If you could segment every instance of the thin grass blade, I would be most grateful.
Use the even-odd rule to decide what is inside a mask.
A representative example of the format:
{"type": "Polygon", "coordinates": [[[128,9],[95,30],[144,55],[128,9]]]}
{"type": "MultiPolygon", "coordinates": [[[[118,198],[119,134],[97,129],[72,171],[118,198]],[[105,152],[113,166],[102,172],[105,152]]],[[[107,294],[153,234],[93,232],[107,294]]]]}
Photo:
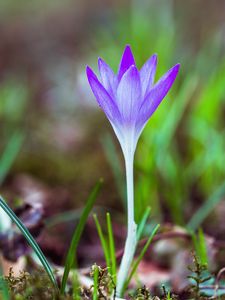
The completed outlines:
{"type": "Polygon", "coordinates": [[[93,216],[97,230],[101,243],[103,251],[105,258],[106,264],[111,274],[110,265],[110,253],[108,244],[106,240],[102,231],[102,229],[97,216],[95,213],[93,216]]]}
{"type": "Polygon", "coordinates": [[[192,230],[190,231],[195,231],[202,223],[213,210],[220,201],[222,201],[225,194],[225,184],[220,185],[216,190],[205,202],[197,211],[192,217],[187,225],[188,229],[192,230]]]}
{"type": "Polygon", "coordinates": [[[140,239],[146,224],[146,223],[151,211],[151,208],[148,206],[145,211],[143,215],[137,230],[137,241],[141,240],[140,239]]]}
{"type": "Polygon", "coordinates": [[[0,267],[0,299],[5,300],[9,300],[10,298],[8,287],[3,277],[1,266],[0,267]]]}
{"type": "Polygon", "coordinates": [[[200,260],[202,265],[208,265],[208,260],[207,247],[204,234],[202,229],[200,227],[198,231],[195,235],[195,233],[192,234],[193,243],[195,248],[195,250],[200,260]]]}
{"type": "Polygon", "coordinates": [[[94,276],[94,280],[93,295],[93,300],[98,300],[98,280],[99,270],[97,265],[95,265],[94,268],[94,274],[93,278],[94,276]]]}
{"type": "Polygon", "coordinates": [[[66,285],[69,274],[70,271],[74,264],[77,247],[82,233],[88,217],[91,211],[96,200],[98,194],[101,188],[103,183],[103,179],[100,179],[95,186],[91,192],[87,200],[87,202],[82,213],[78,224],[74,232],[69,249],[67,255],[65,265],[64,272],[62,280],[61,288],[60,290],[62,294],[65,292],[66,285]]]}
{"type": "Polygon", "coordinates": [[[17,155],[21,148],[22,144],[24,140],[24,134],[21,132],[15,132],[10,139],[7,144],[0,160],[0,184],[2,184],[10,169],[17,155]]]}
{"type": "Polygon", "coordinates": [[[110,258],[111,262],[111,266],[112,274],[114,281],[115,284],[116,282],[116,278],[117,270],[116,259],[115,246],[113,233],[111,219],[110,213],[108,213],[106,214],[107,224],[108,234],[109,242],[110,258]]]}
{"type": "Polygon", "coordinates": [[[0,206],[8,215],[11,219],[16,225],[23,235],[36,254],[47,273],[51,281],[55,287],[58,290],[58,286],[54,275],[50,265],[47,260],[45,256],[37,243],[28,230],[23,224],[20,220],[6,203],[2,197],[0,195],[0,206]]]}
{"type": "Polygon", "coordinates": [[[73,295],[73,299],[76,300],[81,300],[80,291],[80,285],[77,272],[78,271],[74,270],[72,278],[72,283],[73,295]]]}
{"type": "Polygon", "coordinates": [[[64,211],[66,212],[59,213],[56,215],[46,218],[44,222],[47,227],[52,227],[62,223],[73,221],[75,221],[79,220],[82,212],[82,209],[73,209],[75,210],[64,211]]]}

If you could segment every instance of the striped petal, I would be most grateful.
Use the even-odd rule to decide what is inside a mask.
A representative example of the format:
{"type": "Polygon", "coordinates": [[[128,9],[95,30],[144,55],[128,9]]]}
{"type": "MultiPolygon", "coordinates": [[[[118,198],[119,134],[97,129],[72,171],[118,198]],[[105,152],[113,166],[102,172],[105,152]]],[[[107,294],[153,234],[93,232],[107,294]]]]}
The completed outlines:
{"type": "Polygon", "coordinates": [[[117,88],[118,82],[117,77],[109,66],[100,58],[98,60],[98,65],[102,84],[109,94],[113,96],[115,93],[117,88]]]}
{"type": "Polygon", "coordinates": [[[114,101],[106,90],[103,86],[99,81],[97,77],[91,69],[92,68],[87,67],[86,71],[89,83],[99,105],[105,113],[108,118],[112,123],[116,124],[120,122],[121,118],[120,113],[117,106],[114,101]]]}
{"type": "Polygon", "coordinates": [[[141,103],[140,99],[141,95],[141,86],[139,73],[136,67],[137,66],[132,65],[126,72],[123,76],[118,86],[117,93],[117,104],[122,117],[125,122],[125,123],[130,124],[135,123],[136,117],[140,103],[141,103]]]}
{"type": "Polygon", "coordinates": [[[149,92],[153,85],[156,71],[157,61],[157,55],[152,55],[148,60],[143,66],[140,71],[140,77],[142,88],[142,92],[143,100],[145,97],[149,92]]]}
{"type": "Polygon", "coordinates": [[[165,74],[163,75],[159,81],[155,84],[146,97],[143,102],[140,108],[136,125],[137,129],[143,127],[146,122],[151,116],[155,111],[170,89],[177,76],[180,67],[179,63],[173,67],[165,74]]]}

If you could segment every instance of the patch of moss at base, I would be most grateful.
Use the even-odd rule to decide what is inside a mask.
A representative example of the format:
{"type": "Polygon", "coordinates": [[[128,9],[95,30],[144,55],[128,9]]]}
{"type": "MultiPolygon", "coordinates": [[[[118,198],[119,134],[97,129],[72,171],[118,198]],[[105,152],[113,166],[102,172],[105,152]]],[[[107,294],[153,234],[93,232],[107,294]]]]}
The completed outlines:
{"type": "Polygon", "coordinates": [[[41,300],[41,299],[45,300],[60,299],[58,293],[52,285],[52,284],[48,277],[42,269],[36,271],[31,275],[30,273],[23,271],[20,272],[19,276],[14,276],[13,270],[11,268],[8,276],[4,277],[7,283],[10,291],[10,295],[11,295],[10,299],[15,300],[29,299],[41,300]]]}

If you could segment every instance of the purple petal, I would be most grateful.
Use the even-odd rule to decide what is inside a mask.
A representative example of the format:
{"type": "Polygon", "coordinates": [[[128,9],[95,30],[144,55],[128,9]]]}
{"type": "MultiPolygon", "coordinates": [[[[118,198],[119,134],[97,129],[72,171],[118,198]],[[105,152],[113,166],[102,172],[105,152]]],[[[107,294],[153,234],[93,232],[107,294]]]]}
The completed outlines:
{"type": "Polygon", "coordinates": [[[87,66],[86,71],[89,83],[94,94],[99,105],[105,113],[108,118],[112,123],[117,124],[117,122],[120,122],[121,118],[119,111],[117,106],[109,94],[99,81],[97,77],[91,69],[87,66]]]}
{"type": "Polygon", "coordinates": [[[180,67],[179,63],[173,67],[165,74],[161,77],[161,78],[153,87],[150,91],[149,93],[144,100],[140,108],[136,125],[138,127],[142,127],[151,116],[157,108],[166,95],[170,89],[177,76],[180,67]]]}
{"type": "Polygon", "coordinates": [[[139,73],[136,67],[137,66],[132,65],[123,76],[119,84],[117,91],[117,104],[121,114],[124,119],[124,121],[130,124],[135,122],[139,106],[141,102],[140,103],[141,91],[141,86],[139,73]]]}
{"type": "Polygon", "coordinates": [[[142,94],[144,98],[149,92],[154,82],[155,75],[156,71],[157,61],[157,55],[155,54],[153,54],[143,66],[140,71],[140,76],[142,87],[142,94]]]}
{"type": "Polygon", "coordinates": [[[118,80],[120,81],[124,73],[128,70],[131,65],[136,65],[135,62],[131,49],[129,45],[128,44],[125,48],[120,64],[118,74],[118,80]]]}
{"type": "Polygon", "coordinates": [[[99,57],[98,62],[99,70],[101,77],[102,84],[106,90],[107,90],[110,95],[115,95],[115,92],[117,88],[118,82],[117,77],[109,66],[100,58],[99,57]]]}

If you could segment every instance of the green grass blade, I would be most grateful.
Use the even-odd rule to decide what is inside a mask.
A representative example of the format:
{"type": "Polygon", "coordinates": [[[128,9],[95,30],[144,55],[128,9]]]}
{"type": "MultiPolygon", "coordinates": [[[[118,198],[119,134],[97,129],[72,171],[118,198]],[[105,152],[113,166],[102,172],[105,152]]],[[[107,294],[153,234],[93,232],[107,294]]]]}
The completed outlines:
{"type": "Polygon", "coordinates": [[[200,228],[198,232],[199,249],[200,256],[201,262],[202,264],[207,265],[208,265],[208,261],[207,248],[205,237],[202,229],[200,228]]]}
{"type": "Polygon", "coordinates": [[[73,300],[81,300],[80,291],[80,285],[78,277],[77,270],[74,270],[72,278],[72,284],[73,296],[73,300]]]}
{"type": "Polygon", "coordinates": [[[6,203],[2,197],[0,195],[0,206],[8,215],[11,219],[16,225],[19,229],[33,250],[36,254],[40,261],[42,265],[46,271],[51,281],[55,287],[56,288],[58,289],[58,286],[52,270],[49,263],[48,262],[39,246],[28,230],[23,224],[20,220],[16,215],[6,203]]]}
{"type": "Polygon", "coordinates": [[[1,269],[1,265],[0,268],[0,299],[3,300],[10,300],[10,297],[8,288],[6,283],[3,277],[2,271],[1,269]]]}
{"type": "MultiPolygon", "coordinates": [[[[196,77],[190,74],[183,83],[183,84],[177,96],[177,101],[175,101],[171,107],[170,111],[168,112],[166,120],[163,123],[160,129],[160,135],[157,135],[156,145],[161,150],[157,152],[157,159],[160,159],[160,161],[164,162],[164,158],[165,154],[168,150],[169,145],[172,143],[172,140],[179,125],[186,108],[190,100],[191,95],[192,96],[196,89],[198,81],[196,77]]],[[[163,168],[163,163],[162,165],[163,168]]]]}
{"type": "Polygon", "coordinates": [[[95,265],[94,268],[94,274],[93,278],[94,276],[94,280],[93,295],[93,300],[98,300],[98,280],[99,270],[97,265],[95,265]]]}
{"type": "Polygon", "coordinates": [[[146,223],[151,211],[151,208],[148,206],[143,215],[137,230],[137,241],[140,240],[142,234],[145,227],[146,223]]]}
{"type": "Polygon", "coordinates": [[[153,238],[158,230],[160,225],[158,223],[154,228],[151,234],[143,248],[140,254],[136,260],[135,261],[132,267],[131,271],[127,280],[124,286],[123,291],[125,291],[129,284],[133,276],[137,269],[139,264],[143,258],[153,238]]]}
{"type": "Polygon", "coordinates": [[[166,296],[167,298],[165,299],[170,300],[174,300],[171,298],[171,294],[170,291],[168,291],[166,296]]]}
{"type": "Polygon", "coordinates": [[[110,258],[111,262],[111,266],[112,274],[114,281],[115,284],[116,282],[117,267],[116,264],[116,256],[115,249],[114,238],[113,233],[111,220],[110,213],[108,213],[106,214],[107,224],[108,234],[109,242],[110,258]]]}
{"type": "Polygon", "coordinates": [[[204,234],[202,229],[200,227],[198,231],[195,235],[195,233],[192,234],[193,243],[195,248],[195,250],[200,260],[202,265],[206,265],[207,267],[208,263],[207,247],[204,234]]]}
{"type": "Polygon", "coordinates": [[[12,136],[8,142],[0,160],[0,183],[1,185],[7,175],[18,153],[21,148],[22,144],[24,140],[24,134],[20,132],[15,132],[12,136]]]}
{"type": "Polygon", "coordinates": [[[103,234],[101,226],[99,222],[96,214],[93,215],[93,216],[97,230],[101,243],[101,244],[105,258],[106,264],[108,268],[110,273],[111,273],[110,266],[110,254],[108,245],[106,240],[103,234]]]}
{"type": "Polygon", "coordinates": [[[225,194],[225,184],[223,184],[216,189],[216,190],[205,202],[197,211],[192,217],[187,226],[191,231],[195,231],[208,216],[213,210],[218,203],[223,200],[223,198],[225,194]]]}
{"type": "Polygon", "coordinates": [[[83,211],[78,224],[74,232],[69,249],[67,254],[62,282],[60,291],[63,293],[65,292],[66,285],[70,270],[74,264],[77,247],[82,233],[88,217],[92,209],[98,194],[101,188],[103,183],[103,179],[100,179],[95,186],[89,196],[86,204],[83,211]]]}
{"type": "Polygon", "coordinates": [[[59,213],[50,217],[46,218],[44,222],[46,227],[50,227],[63,223],[72,221],[76,221],[79,220],[82,212],[82,209],[73,209],[75,210],[64,211],[66,212],[59,213]]]}

